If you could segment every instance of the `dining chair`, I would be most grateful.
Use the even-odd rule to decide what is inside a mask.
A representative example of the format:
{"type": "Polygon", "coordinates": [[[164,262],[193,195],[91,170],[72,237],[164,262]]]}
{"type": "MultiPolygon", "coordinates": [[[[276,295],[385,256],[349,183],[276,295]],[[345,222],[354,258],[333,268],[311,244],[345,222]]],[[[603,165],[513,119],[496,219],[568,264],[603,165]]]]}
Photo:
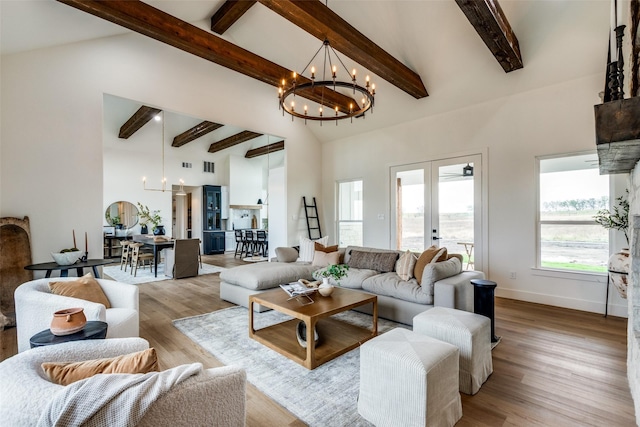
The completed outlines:
{"type": "Polygon", "coordinates": [[[131,273],[136,277],[137,273],[137,268],[141,263],[144,269],[145,262],[149,262],[148,263],[150,270],[153,263],[154,257],[153,253],[141,253],[140,248],[144,245],[141,243],[132,243],[130,245],[132,249],[131,259],[132,267],[131,273]]]}
{"type": "Polygon", "coordinates": [[[121,255],[120,269],[122,270],[123,264],[124,266],[124,270],[126,273],[127,266],[129,265],[130,261],[131,252],[130,250],[130,246],[132,242],[125,240],[119,242],[122,248],[121,249],[122,254],[121,255]]]}

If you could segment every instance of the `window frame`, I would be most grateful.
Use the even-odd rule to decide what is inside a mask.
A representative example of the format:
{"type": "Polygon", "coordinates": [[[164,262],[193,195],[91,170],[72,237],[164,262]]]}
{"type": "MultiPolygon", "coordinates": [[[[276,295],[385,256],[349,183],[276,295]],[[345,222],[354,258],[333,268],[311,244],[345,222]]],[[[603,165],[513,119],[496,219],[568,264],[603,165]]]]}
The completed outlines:
{"type": "Polygon", "coordinates": [[[336,243],[340,245],[341,238],[340,237],[340,227],[342,223],[350,224],[354,224],[361,223],[362,242],[359,246],[364,246],[364,180],[361,178],[354,178],[352,179],[348,179],[340,180],[336,181],[336,190],[335,194],[336,200],[335,206],[336,208],[336,212],[335,216],[336,220],[336,243]],[[341,185],[347,183],[353,183],[355,182],[360,182],[361,187],[362,212],[362,218],[359,220],[340,220],[341,212],[341,185]]]}
{"type": "MultiPolygon", "coordinates": [[[[542,246],[541,237],[543,225],[597,225],[595,219],[591,221],[583,220],[541,220],[541,178],[540,166],[542,161],[547,160],[587,155],[598,153],[594,150],[564,153],[549,155],[536,156],[535,161],[536,197],[535,210],[535,231],[535,266],[532,268],[540,275],[547,276],[549,275],[570,278],[575,278],[593,276],[596,281],[601,281],[599,278],[607,275],[607,272],[600,272],[546,267],[542,265],[542,246]]],[[[608,209],[610,209],[615,198],[615,180],[608,176],[608,190],[609,204],[608,209]]],[[[609,254],[611,253],[611,249],[614,238],[611,232],[609,232],[607,244],[609,254]]]]}

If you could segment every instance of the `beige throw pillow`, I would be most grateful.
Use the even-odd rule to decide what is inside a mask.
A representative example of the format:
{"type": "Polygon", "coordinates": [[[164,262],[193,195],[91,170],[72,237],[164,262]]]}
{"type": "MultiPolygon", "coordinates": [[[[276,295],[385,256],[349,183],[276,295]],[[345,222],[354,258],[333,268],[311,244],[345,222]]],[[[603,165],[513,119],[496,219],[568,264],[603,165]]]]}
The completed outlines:
{"type": "Polygon", "coordinates": [[[102,304],[107,308],[111,308],[110,302],[104,293],[98,281],[93,277],[91,273],[89,273],[74,281],[68,281],[50,282],[49,286],[53,294],[71,297],[102,304]]]}
{"type": "Polygon", "coordinates": [[[408,250],[402,254],[396,263],[396,271],[398,275],[402,280],[406,281],[412,279],[416,261],[417,261],[417,257],[410,251],[408,250]]]}
{"type": "Polygon", "coordinates": [[[422,282],[422,277],[425,266],[431,262],[435,258],[436,262],[443,261],[447,260],[447,253],[446,248],[438,248],[434,245],[426,249],[420,256],[416,262],[414,269],[414,276],[420,285],[422,282]],[[445,249],[442,253],[441,249],[445,249]],[[438,257],[435,256],[440,253],[438,257]]]}
{"type": "Polygon", "coordinates": [[[422,277],[422,287],[425,289],[429,288],[429,294],[433,296],[434,292],[434,285],[437,281],[453,276],[462,272],[462,264],[457,257],[453,257],[445,261],[429,263],[424,269],[422,277]]]}
{"type": "Polygon", "coordinates": [[[340,256],[338,251],[328,253],[321,251],[315,251],[314,257],[312,263],[313,266],[326,267],[331,264],[339,264],[339,260],[340,256]]]}
{"type": "Polygon", "coordinates": [[[298,252],[295,248],[289,247],[276,247],[275,252],[278,262],[288,263],[295,262],[298,257],[298,252]]]}
{"type": "Polygon", "coordinates": [[[157,353],[153,347],[139,352],[118,356],[113,358],[109,358],[90,360],[79,362],[66,362],[56,363],[50,362],[42,363],[42,368],[50,381],[65,386],[77,381],[99,374],[119,373],[142,374],[159,370],[158,369],[157,353]]]}

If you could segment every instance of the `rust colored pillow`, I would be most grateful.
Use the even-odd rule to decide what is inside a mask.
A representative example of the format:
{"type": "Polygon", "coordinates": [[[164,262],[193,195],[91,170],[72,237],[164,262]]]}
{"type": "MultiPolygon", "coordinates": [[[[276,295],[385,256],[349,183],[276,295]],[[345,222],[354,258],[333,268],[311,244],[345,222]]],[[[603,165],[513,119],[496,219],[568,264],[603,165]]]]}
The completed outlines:
{"type": "Polygon", "coordinates": [[[54,294],[81,299],[97,303],[103,304],[107,309],[111,307],[110,303],[99,283],[90,273],[89,273],[74,281],[68,281],[50,282],[49,287],[54,294]]]}
{"type": "Polygon", "coordinates": [[[447,252],[446,248],[439,248],[434,245],[425,250],[420,256],[416,262],[414,269],[414,276],[420,285],[422,282],[422,276],[425,266],[434,260],[433,259],[438,253],[441,249],[445,249],[444,250],[435,262],[438,262],[447,260],[447,252]]]}
{"type": "Polygon", "coordinates": [[[138,352],[119,356],[112,358],[97,359],[78,362],[68,362],[56,363],[50,362],[42,363],[42,368],[51,382],[65,386],[77,381],[87,378],[97,374],[121,373],[136,374],[142,374],[159,370],[156,352],[154,348],[138,352]]]}
{"type": "Polygon", "coordinates": [[[338,250],[338,245],[329,246],[325,246],[317,242],[314,242],[314,251],[318,251],[328,253],[337,252],[338,250]]]}

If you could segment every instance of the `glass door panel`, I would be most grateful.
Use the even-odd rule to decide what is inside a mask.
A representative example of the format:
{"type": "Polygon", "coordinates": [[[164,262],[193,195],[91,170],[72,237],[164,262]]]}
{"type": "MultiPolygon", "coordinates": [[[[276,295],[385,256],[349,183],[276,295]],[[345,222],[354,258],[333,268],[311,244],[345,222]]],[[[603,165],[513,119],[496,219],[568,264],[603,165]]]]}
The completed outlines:
{"type": "Polygon", "coordinates": [[[396,196],[397,200],[396,207],[396,249],[409,250],[416,252],[421,252],[425,247],[425,170],[421,168],[411,170],[396,172],[396,196]]]}

